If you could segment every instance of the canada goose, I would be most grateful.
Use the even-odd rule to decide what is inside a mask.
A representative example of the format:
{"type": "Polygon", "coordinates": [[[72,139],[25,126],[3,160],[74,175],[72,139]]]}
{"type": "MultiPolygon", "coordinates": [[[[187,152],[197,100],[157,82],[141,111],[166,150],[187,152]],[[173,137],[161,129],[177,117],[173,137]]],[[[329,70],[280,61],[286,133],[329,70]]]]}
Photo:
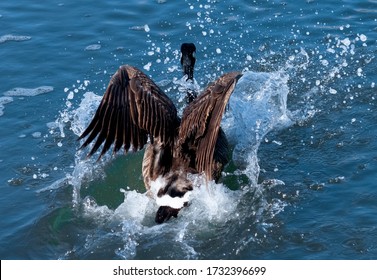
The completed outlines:
{"type": "MultiPolygon", "coordinates": [[[[111,79],[100,104],[91,122],[78,139],[87,137],[81,148],[83,148],[96,139],[94,144],[87,157],[91,157],[103,143],[99,159],[113,145],[113,154],[123,147],[126,154],[132,147],[133,151],[142,150],[146,144],[142,166],[142,173],[146,189],[150,190],[152,183],[158,179],[162,180],[164,186],[157,191],[157,198],[184,198],[186,193],[193,190],[193,185],[188,178],[188,173],[197,174],[204,173],[206,180],[219,180],[224,165],[228,162],[229,147],[224,133],[220,128],[220,124],[225,108],[238,80],[243,75],[239,72],[232,72],[223,75],[210,85],[196,98],[187,105],[183,112],[182,119],[178,117],[176,108],[169,98],[150,78],[137,68],[129,65],[123,65],[116,72],[111,79]]],[[[188,203],[186,202],[178,206],[166,205],[162,204],[157,211],[155,219],[156,223],[162,223],[173,217],[177,217],[179,210],[188,203]]],[[[182,66],[184,71],[192,80],[194,64],[185,58],[185,48],[192,45],[188,44],[182,46],[182,66]]]]}

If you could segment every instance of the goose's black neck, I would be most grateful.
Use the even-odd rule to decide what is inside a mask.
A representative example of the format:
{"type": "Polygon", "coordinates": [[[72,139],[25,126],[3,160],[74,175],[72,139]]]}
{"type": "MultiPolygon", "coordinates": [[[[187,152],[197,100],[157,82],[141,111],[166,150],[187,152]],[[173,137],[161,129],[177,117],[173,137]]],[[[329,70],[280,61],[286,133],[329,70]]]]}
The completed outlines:
{"type": "Polygon", "coordinates": [[[183,43],[181,46],[181,63],[183,70],[184,75],[187,75],[187,80],[193,80],[194,68],[196,60],[195,56],[196,52],[196,48],[194,44],[192,43],[183,43]]]}
{"type": "MultiPolygon", "coordinates": [[[[196,46],[192,43],[183,43],[181,46],[181,63],[184,75],[187,75],[187,81],[193,81],[194,73],[194,68],[196,60],[196,46]]],[[[197,96],[196,92],[190,89],[188,89],[186,95],[186,102],[189,103],[194,100],[197,96]]]]}

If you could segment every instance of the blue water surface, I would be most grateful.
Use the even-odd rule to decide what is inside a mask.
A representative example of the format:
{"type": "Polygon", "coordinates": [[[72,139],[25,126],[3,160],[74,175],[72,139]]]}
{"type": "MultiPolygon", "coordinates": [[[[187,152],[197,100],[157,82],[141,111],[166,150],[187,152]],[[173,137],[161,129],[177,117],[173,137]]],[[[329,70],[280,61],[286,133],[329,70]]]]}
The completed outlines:
{"type": "Polygon", "coordinates": [[[377,125],[376,76],[377,4],[376,0],[358,1],[278,1],[153,0],[145,1],[48,1],[0,1],[0,214],[0,259],[377,259],[377,125]],[[179,90],[183,85],[179,49],[182,42],[194,42],[197,47],[196,82],[201,89],[224,72],[236,70],[244,71],[244,77],[231,100],[223,125],[233,147],[233,160],[225,170],[221,183],[199,188],[194,192],[192,204],[166,224],[156,225],[153,220],[157,205],[146,195],[141,176],[142,153],[112,156],[109,152],[101,161],[85,158],[87,151],[81,149],[77,137],[90,120],[111,76],[121,64],[131,64],[143,70],[169,95],[181,112],[184,105],[182,94],[179,90]]]}

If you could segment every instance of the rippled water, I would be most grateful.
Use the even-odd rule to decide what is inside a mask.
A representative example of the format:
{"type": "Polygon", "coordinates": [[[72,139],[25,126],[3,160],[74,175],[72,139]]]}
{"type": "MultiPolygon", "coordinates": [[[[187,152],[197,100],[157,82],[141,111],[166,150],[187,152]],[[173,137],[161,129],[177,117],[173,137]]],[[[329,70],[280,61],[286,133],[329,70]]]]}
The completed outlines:
{"type": "MultiPolygon", "coordinates": [[[[0,3],[0,72],[2,79],[0,87],[0,165],[1,183],[0,258],[5,259],[305,259],[376,259],[377,207],[376,173],[377,169],[376,82],[377,1],[363,1],[245,1],[120,1],[92,2],[64,1],[50,1],[48,5],[34,1],[4,1],[0,3]],[[181,113],[185,101],[180,89],[185,86],[179,63],[179,47],[182,42],[193,42],[197,45],[196,83],[201,89],[224,72],[241,69],[245,73],[237,85],[222,123],[233,149],[233,160],[225,170],[221,182],[199,187],[192,193],[190,206],[181,211],[178,218],[161,225],[153,223],[157,203],[146,195],[141,177],[142,153],[112,156],[108,155],[101,161],[84,158],[88,150],[80,150],[76,138],[91,119],[111,76],[121,64],[132,64],[151,76],[172,99],[181,113]]],[[[202,185],[200,178],[193,177],[197,185],[202,185]]]]}

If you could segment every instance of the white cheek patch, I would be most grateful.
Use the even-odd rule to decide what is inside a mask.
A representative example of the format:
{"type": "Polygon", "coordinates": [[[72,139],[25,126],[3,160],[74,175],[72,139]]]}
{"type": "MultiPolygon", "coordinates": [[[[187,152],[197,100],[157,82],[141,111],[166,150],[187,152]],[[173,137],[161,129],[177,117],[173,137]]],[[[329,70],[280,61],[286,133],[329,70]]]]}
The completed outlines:
{"type": "Polygon", "coordinates": [[[185,206],[183,205],[190,200],[189,199],[189,198],[191,194],[191,191],[189,191],[185,193],[183,197],[172,197],[169,195],[164,195],[160,197],[156,197],[156,201],[157,205],[162,206],[168,206],[175,209],[179,209],[185,206]]]}
{"type": "Polygon", "coordinates": [[[164,188],[166,184],[166,180],[161,176],[159,176],[155,181],[151,181],[151,190],[158,206],[168,206],[175,209],[179,209],[183,207],[185,203],[189,201],[189,198],[191,194],[191,191],[186,192],[183,197],[172,197],[169,195],[164,195],[160,197],[157,196],[158,193],[160,189],[164,188]]]}

